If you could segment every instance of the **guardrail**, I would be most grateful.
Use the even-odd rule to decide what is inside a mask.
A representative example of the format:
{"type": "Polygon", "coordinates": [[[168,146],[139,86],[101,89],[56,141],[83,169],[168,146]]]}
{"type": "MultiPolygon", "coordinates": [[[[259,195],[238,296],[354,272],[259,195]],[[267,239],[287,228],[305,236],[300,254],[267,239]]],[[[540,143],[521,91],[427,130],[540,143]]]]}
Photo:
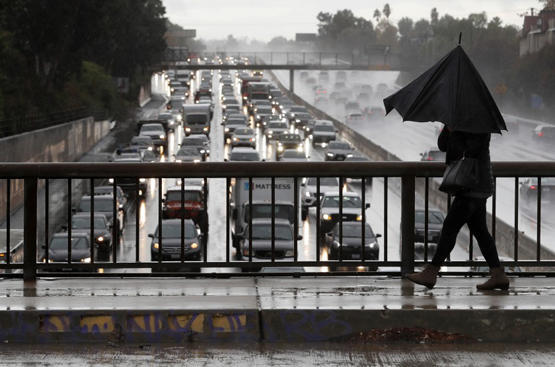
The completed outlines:
{"type": "MultiPolygon", "coordinates": [[[[59,271],[60,263],[51,263],[48,258],[48,244],[46,244],[44,262],[37,261],[37,193],[39,180],[44,180],[48,188],[48,181],[54,179],[66,179],[70,188],[73,180],[90,180],[90,185],[94,186],[94,179],[115,179],[113,185],[113,198],[117,197],[117,180],[125,178],[134,179],[136,184],[134,191],[139,192],[139,178],[155,178],[160,189],[163,179],[181,179],[181,211],[185,210],[183,194],[185,187],[185,178],[226,178],[225,200],[226,216],[225,261],[208,261],[207,247],[203,246],[200,260],[185,260],[184,255],[184,216],[181,217],[181,235],[180,258],[175,261],[165,261],[161,255],[156,261],[140,261],[139,250],[139,217],[136,218],[135,261],[118,262],[116,246],[112,246],[112,258],[108,261],[95,261],[95,247],[91,244],[89,262],[72,262],[71,205],[68,205],[68,256],[62,267],[76,272],[71,275],[106,276],[123,276],[117,269],[148,269],[161,272],[157,275],[186,275],[192,272],[183,270],[184,264],[193,268],[237,268],[246,271],[241,275],[254,275],[253,270],[263,267],[316,267],[327,266],[400,267],[400,271],[376,272],[367,270],[366,274],[401,274],[413,271],[415,266],[424,265],[428,260],[427,255],[422,261],[416,260],[414,253],[416,180],[422,178],[425,182],[425,195],[428,199],[429,179],[442,176],[444,168],[443,163],[417,162],[236,162],[173,163],[8,163],[0,165],[0,180],[23,179],[25,188],[24,211],[24,261],[14,263],[7,255],[6,262],[0,264],[0,270],[22,270],[23,274],[3,274],[32,280],[39,276],[68,275],[59,271]],[[277,178],[291,178],[294,182],[294,207],[293,234],[298,234],[299,189],[297,184],[305,177],[317,177],[316,208],[316,242],[314,260],[299,260],[299,239],[293,235],[292,255],[280,260],[275,249],[275,185],[271,185],[271,220],[272,224],[271,251],[265,259],[255,259],[253,254],[252,227],[252,206],[248,218],[249,230],[247,235],[249,247],[244,260],[232,260],[230,228],[231,188],[234,179],[241,178],[249,179],[249,201],[252,205],[253,180],[260,178],[270,178],[273,184],[277,178]],[[360,179],[361,190],[360,223],[366,223],[366,183],[372,178],[382,178],[384,186],[384,216],[383,260],[370,260],[365,257],[365,226],[361,225],[360,260],[343,260],[341,254],[338,260],[325,260],[320,258],[321,239],[320,218],[320,186],[319,179],[323,177],[338,177],[339,217],[340,226],[346,223],[343,219],[343,184],[348,177],[360,179]],[[401,178],[401,254],[400,261],[391,261],[388,252],[388,209],[387,186],[389,178],[401,178]],[[107,274],[95,273],[99,269],[110,269],[117,272],[107,274]]],[[[541,252],[541,177],[555,177],[555,162],[495,162],[493,168],[495,177],[512,177],[517,183],[519,177],[536,177],[538,190],[537,201],[537,253],[533,260],[521,260],[518,255],[518,235],[515,240],[514,261],[504,261],[504,265],[543,269],[554,267],[555,261],[542,259],[541,252]]],[[[450,261],[449,267],[485,266],[485,262],[474,261],[471,248],[467,261],[450,261]]],[[[158,189],[157,202],[158,212],[157,219],[162,232],[162,191],[158,189]]],[[[424,243],[427,254],[428,242],[428,205],[425,204],[425,226],[424,243]]],[[[555,274],[549,271],[520,272],[519,275],[535,274],[550,275],[555,274]]],[[[118,243],[118,229],[113,225],[112,230],[113,244],[118,243]]],[[[95,242],[94,225],[91,219],[90,244],[95,242]]],[[[344,249],[341,229],[339,233],[340,254],[344,249]]],[[[162,255],[163,242],[161,237],[157,254],[162,255]]],[[[133,273],[126,276],[145,276],[153,273],[133,273]]],[[[45,195],[45,208],[48,213],[49,195],[45,195]]],[[[113,199],[113,217],[116,218],[117,206],[113,199]]],[[[10,214],[9,201],[6,208],[0,208],[10,214]]],[[[361,275],[361,272],[343,272],[347,275],[352,274],[361,275]]],[[[140,198],[138,194],[134,199],[138,207],[140,198]]],[[[94,205],[90,206],[90,215],[95,212],[94,205]]],[[[473,272],[454,272],[458,274],[473,274],[473,272]]],[[[10,254],[9,241],[5,252],[10,254]]],[[[289,273],[285,271],[267,275],[289,273]]],[[[518,199],[514,207],[518,211],[518,199]]],[[[518,221],[514,229],[518,232],[518,221]]],[[[9,222],[6,230],[9,236],[9,222]]],[[[71,194],[67,201],[71,204],[71,194]]]]}

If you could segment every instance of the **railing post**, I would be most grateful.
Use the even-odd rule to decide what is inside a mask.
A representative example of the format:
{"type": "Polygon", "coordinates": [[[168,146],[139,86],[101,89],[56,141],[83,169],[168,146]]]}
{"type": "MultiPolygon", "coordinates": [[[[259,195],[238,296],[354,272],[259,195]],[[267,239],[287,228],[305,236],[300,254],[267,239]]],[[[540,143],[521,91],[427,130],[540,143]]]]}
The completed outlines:
{"type": "Polygon", "coordinates": [[[36,280],[37,238],[37,178],[26,178],[24,181],[24,253],[23,276],[24,280],[36,280]]]}
{"type": "Polygon", "coordinates": [[[289,72],[289,88],[292,93],[294,93],[294,69],[290,69],[289,72]]]}
{"type": "Polygon", "coordinates": [[[403,176],[402,180],[401,217],[401,273],[406,274],[414,272],[414,239],[415,217],[415,177],[411,176],[403,176]]]}

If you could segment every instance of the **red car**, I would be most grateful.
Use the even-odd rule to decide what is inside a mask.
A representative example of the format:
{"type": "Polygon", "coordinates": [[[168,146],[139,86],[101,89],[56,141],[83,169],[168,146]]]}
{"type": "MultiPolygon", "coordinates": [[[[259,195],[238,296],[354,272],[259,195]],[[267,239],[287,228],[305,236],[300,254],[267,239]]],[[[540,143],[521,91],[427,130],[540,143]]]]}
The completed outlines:
{"type": "Polygon", "coordinates": [[[202,186],[185,186],[183,199],[184,205],[182,209],[181,202],[181,186],[176,186],[168,189],[163,202],[162,213],[162,217],[165,219],[179,218],[192,219],[199,227],[203,233],[207,233],[208,229],[208,216],[205,204],[204,192],[202,186]]]}

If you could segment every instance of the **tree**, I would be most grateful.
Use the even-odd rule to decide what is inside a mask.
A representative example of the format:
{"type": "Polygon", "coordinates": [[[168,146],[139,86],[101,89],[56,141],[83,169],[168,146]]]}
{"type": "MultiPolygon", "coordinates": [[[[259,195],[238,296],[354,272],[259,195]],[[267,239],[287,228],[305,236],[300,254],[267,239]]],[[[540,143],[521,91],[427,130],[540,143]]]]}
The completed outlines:
{"type": "Polygon", "coordinates": [[[439,16],[439,14],[436,7],[432,8],[430,16],[431,24],[433,26],[435,26],[438,22],[439,16]]]}
{"type": "Polygon", "coordinates": [[[410,37],[410,36],[413,30],[413,22],[412,18],[404,17],[399,20],[398,25],[399,32],[402,38],[410,37]]]}
{"type": "Polygon", "coordinates": [[[388,20],[391,13],[391,9],[389,4],[387,2],[384,6],[383,10],[382,12],[384,16],[385,16],[388,20]]]}
{"type": "Polygon", "coordinates": [[[379,9],[375,9],[373,15],[374,20],[375,18],[376,23],[378,23],[381,17],[381,13],[379,9]]]}

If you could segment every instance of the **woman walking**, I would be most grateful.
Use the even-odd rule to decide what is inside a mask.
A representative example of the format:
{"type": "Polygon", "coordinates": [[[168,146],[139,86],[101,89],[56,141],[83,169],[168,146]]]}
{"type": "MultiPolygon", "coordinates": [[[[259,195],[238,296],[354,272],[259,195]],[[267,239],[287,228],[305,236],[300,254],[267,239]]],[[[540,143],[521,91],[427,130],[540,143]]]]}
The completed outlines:
{"type": "Polygon", "coordinates": [[[406,277],[417,284],[426,286],[430,289],[434,287],[440,268],[454,247],[458,233],[464,224],[468,224],[470,231],[477,240],[481,251],[490,268],[491,278],[484,283],[476,286],[478,290],[508,289],[509,281],[500,262],[494,241],[488,230],[486,222],[486,202],[493,192],[493,178],[491,166],[489,149],[490,133],[482,133],[478,134],[458,131],[451,131],[445,125],[438,139],[438,146],[440,150],[446,152],[446,165],[464,158],[475,158],[478,162],[478,182],[472,189],[456,194],[444,222],[436,252],[431,262],[422,272],[410,274],[406,277]]]}

